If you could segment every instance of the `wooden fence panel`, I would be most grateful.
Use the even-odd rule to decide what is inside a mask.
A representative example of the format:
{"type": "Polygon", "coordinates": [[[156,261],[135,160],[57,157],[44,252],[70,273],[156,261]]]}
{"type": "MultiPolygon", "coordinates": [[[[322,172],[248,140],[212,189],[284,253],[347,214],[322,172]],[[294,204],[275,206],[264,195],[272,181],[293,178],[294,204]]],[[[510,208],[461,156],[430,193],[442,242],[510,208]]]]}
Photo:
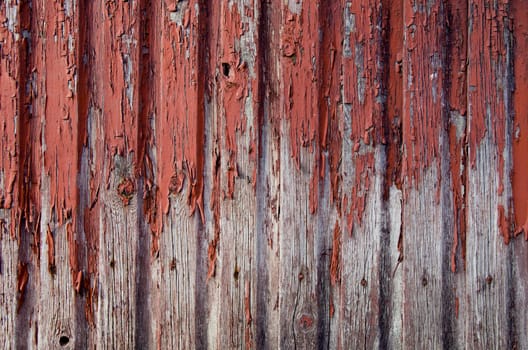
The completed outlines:
{"type": "Polygon", "coordinates": [[[526,175],[528,115],[526,102],[528,3],[524,0],[491,1],[287,0],[126,0],[6,0],[0,4],[0,344],[5,348],[270,348],[525,348],[528,344],[526,333],[527,216],[528,190],[526,175]]]}

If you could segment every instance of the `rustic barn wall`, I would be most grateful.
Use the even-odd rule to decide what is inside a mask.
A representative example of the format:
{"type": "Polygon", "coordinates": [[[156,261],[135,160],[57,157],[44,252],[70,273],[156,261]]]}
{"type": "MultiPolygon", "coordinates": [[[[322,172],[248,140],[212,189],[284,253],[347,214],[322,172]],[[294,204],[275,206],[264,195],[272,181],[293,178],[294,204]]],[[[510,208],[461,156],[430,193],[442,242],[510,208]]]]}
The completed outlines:
{"type": "Polygon", "coordinates": [[[221,0],[0,0],[0,348],[181,348],[339,348],[346,349],[373,348],[528,348],[528,136],[528,0],[449,0],[221,0]]]}

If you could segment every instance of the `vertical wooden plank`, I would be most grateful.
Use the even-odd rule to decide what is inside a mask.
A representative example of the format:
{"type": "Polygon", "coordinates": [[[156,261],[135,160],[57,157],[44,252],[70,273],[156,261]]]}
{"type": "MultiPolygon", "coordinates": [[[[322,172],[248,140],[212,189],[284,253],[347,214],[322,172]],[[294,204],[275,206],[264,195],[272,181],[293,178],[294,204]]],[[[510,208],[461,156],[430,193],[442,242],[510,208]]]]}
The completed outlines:
{"type": "Polygon", "coordinates": [[[256,194],[257,169],[259,122],[259,87],[257,45],[258,25],[261,8],[258,1],[247,0],[241,1],[222,2],[219,6],[219,39],[215,47],[209,47],[217,52],[216,66],[210,74],[215,77],[218,100],[216,105],[218,124],[220,167],[218,172],[220,197],[219,206],[219,233],[218,260],[216,272],[219,287],[216,301],[219,305],[218,324],[226,327],[218,327],[215,347],[252,348],[255,344],[255,323],[257,274],[256,257],[256,194]]]}
{"type": "Polygon", "coordinates": [[[387,60],[384,64],[385,79],[383,87],[386,97],[384,122],[385,154],[386,159],[384,188],[383,192],[384,206],[384,224],[381,235],[381,263],[380,292],[382,300],[386,300],[388,307],[384,306],[380,315],[380,348],[402,348],[403,344],[403,246],[402,237],[403,233],[402,222],[402,130],[403,104],[403,56],[404,52],[403,19],[403,0],[396,1],[382,1],[383,22],[384,53],[387,60]],[[388,332],[383,331],[388,328],[388,332]]]}
{"type": "Polygon", "coordinates": [[[403,348],[435,348],[449,345],[443,320],[445,312],[454,301],[445,291],[448,287],[443,279],[447,264],[447,251],[444,218],[452,213],[446,198],[449,188],[449,175],[445,173],[448,147],[447,130],[447,116],[445,112],[445,78],[447,71],[445,64],[445,36],[446,10],[442,1],[404,1],[403,106],[403,194],[403,281],[404,285],[403,348]]]}
{"type": "Polygon", "coordinates": [[[510,238],[509,222],[511,189],[509,178],[511,166],[511,122],[509,117],[510,101],[510,71],[511,50],[509,14],[509,2],[469,1],[468,78],[468,151],[469,165],[467,178],[468,184],[467,209],[468,238],[466,242],[467,256],[471,258],[467,263],[467,288],[468,318],[466,322],[467,348],[509,348],[512,344],[510,316],[511,263],[509,242],[510,238]]]}
{"type": "MultiPolygon", "coordinates": [[[[99,2],[82,2],[77,2],[78,33],[76,72],[76,96],[78,119],[78,172],[77,181],[78,187],[76,215],[77,242],[78,246],[77,254],[79,263],[82,269],[81,283],[80,288],[81,306],[77,305],[77,320],[81,319],[84,323],[82,327],[78,327],[76,336],[84,341],[82,345],[88,348],[94,348],[98,345],[97,316],[100,280],[99,275],[100,238],[103,233],[101,225],[101,215],[103,167],[104,132],[101,109],[102,103],[102,75],[96,65],[96,49],[100,48],[101,43],[98,30],[101,17],[93,15],[98,8],[99,2]],[[84,308],[84,317],[81,316],[80,307],[84,308]]],[[[47,242],[54,243],[48,238],[47,242]]]]}
{"type": "Polygon", "coordinates": [[[96,168],[102,175],[98,184],[98,195],[100,215],[98,268],[99,284],[96,317],[97,343],[109,348],[119,347],[128,348],[135,347],[138,333],[136,307],[137,298],[135,280],[137,273],[138,254],[146,253],[138,250],[139,231],[138,222],[138,203],[136,173],[140,163],[138,152],[140,143],[138,129],[140,58],[140,1],[103,1],[94,3],[93,10],[94,22],[94,73],[97,78],[94,88],[97,95],[94,102],[93,131],[102,130],[101,134],[96,135],[96,143],[103,142],[103,148],[95,145],[94,153],[96,168]]]}
{"type": "Polygon", "coordinates": [[[337,348],[366,348],[379,347],[384,329],[380,329],[381,313],[387,311],[379,309],[382,303],[379,284],[381,279],[382,261],[382,246],[382,229],[384,213],[382,209],[386,162],[384,143],[384,126],[383,115],[385,102],[381,88],[383,83],[382,34],[378,23],[382,21],[382,1],[351,2],[344,1],[341,8],[344,24],[344,34],[342,56],[342,79],[343,119],[342,124],[343,142],[341,152],[342,197],[341,202],[341,239],[339,328],[337,348]]]}
{"type": "Polygon", "coordinates": [[[467,74],[468,21],[467,17],[468,9],[467,1],[451,0],[446,3],[445,12],[448,23],[446,27],[446,54],[445,67],[449,70],[449,74],[445,76],[446,96],[448,119],[449,160],[443,161],[443,172],[442,177],[448,177],[446,204],[452,209],[451,213],[444,218],[445,239],[450,250],[449,271],[444,267],[444,297],[451,299],[443,313],[444,342],[448,347],[464,348],[466,343],[465,323],[467,311],[467,304],[464,297],[466,292],[466,251],[467,221],[466,211],[467,181],[467,74]],[[449,173],[445,173],[445,166],[449,166],[449,173]]]}
{"type": "Polygon", "coordinates": [[[281,28],[281,102],[282,106],[280,176],[281,189],[279,234],[280,254],[279,312],[280,332],[279,346],[287,348],[312,348],[318,346],[317,329],[328,315],[319,315],[317,292],[318,279],[317,270],[319,257],[323,252],[316,244],[318,232],[317,216],[319,189],[320,153],[318,99],[319,93],[317,80],[319,67],[321,63],[319,53],[319,4],[307,1],[288,1],[281,4],[282,15],[281,28]]]}
{"type": "Polygon", "coordinates": [[[256,262],[258,274],[256,289],[256,314],[254,318],[256,326],[255,348],[273,349],[279,347],[279,334],[280,330],[279,315],[279,276],[280,264],[279,255],[280,251],[279,236],[281,186],[280,185],[280,159],[281,155],[280,142],[281,101],[278,95],[280,88],[280,61],[275,58],[280,56],[280,34],[278,30],[281,18],[281,8],[276,1],[261,2],[258,38],[258,55],[260,59],[257,69],[259,79],[258,102],[259,125],[260,129],[258,137],[258,169],[256,183],[256,228],[257,241],[256,262]]]}
{"type": "Polygon", "coordinates": [[[204,285],[198,285],[198,264],[205,264],[205,257],[199,251],[199,240],[203,239],[199,221],[204,221],[203,200],[203,153],[204,115],[204,95],[202,51],[207,42],[203,36],[202,22],[207,13],[200,1],[167,1],[155,5],[154,16],[158,18],[152,34],[160,41],[152,48],[156,63],[154,79],[158,79],[155,97],[156,105],[154,147],[156,151],[155,166],[158,190],[158,214],[153,249],[156,259],[152,283],[158,290],[154,319],[154,333],[156,346],[163,348],[193,348],[202,346],[196,325],[198,320],[204,320],[207,315],[200,315],[200,301],[196,299],[197,293],[203,293],[204,285]]]}
{"type": "Polygon", "coordinates": [[[314,244],[314,249],[318,254],[316,262],[316,277],[318,282],[316,290],[318,322],[316,332],[319,347],[325,347],[336,348],[338,339],[338,327],[340,323],[339,309],[340,301],[339,290],[340,270],[340,236],[341,230],[339,229],[341,177],[340,167],[342,156],[342,105],[341,101],[342,75],[341,57],[343,37],[343,17],[334,15],[341,12],[342,2],[338,0],[321,3],[319,7],[319,37],[321,42],[318,49],[317,64],[318,105],[319,119],[319,140],[320,148],[316,154],[320,160],[319,173],[313,175],[318,177],[318,193],[317,226],[314,244]]]}
{"type": "Polygon", "coordinates": [[[467,287],[468,285],[469,317],[466,327],[468,347],[472,348],[491,347],[510,347],[512,343],[512,331],[509,314],[511,304],[510,285],[511,274],[510,248],[506,245],[510,239],[510,231],[509,224],[511,187],[508,180],[511,166],[511,123],[508,115],[510,108],[509,94],[510,84],[509,74],[511,56],[510,27],[508,12],[509,6],[508,2],[498,3],[472,1],[469,5],[469,25],[468,122],[469,149],[468,190],[471,195],[468,198],[468,232],[472,232],[475,237],[467,241],[467,255],[473,257],[468,264],[467,287]],[[495,169],[491,175],[489,169],[495,169]]]}
{"type": "Polygon", "coordinates": [[[528,60],[526,60],[526,53],[528,49],[528,2],[520,0],[512,0],[511,5],[511,12],[513,23],[513,34],[514,40],[512,57],[514,82],[513,105],[514,118],[512,144],[513,152],[512,193],[515,212],[515,223],[516,235],[524,233],[524,241],[515,240],[513,256],[513,277],[514,299],[513,307],[515,311],[514,322],[515,320],[513,347],[528,348],[528,337],[525,331],[528,326],[528,312],[527,308],[528,302],[527,294],[528,290],[528,250],[528,245],[526,241],[528,237],[528,188],[526,179],[527,173],[525,165],[528,147],[528,100],[525,95],[528,90],[528,60]]]}
{"type": "Polygon", "coordinates": [[[86,347],[85,337],[77,335],[76,329],[85,325],[77,323],[76,312],[85,313],[82,308],[76,310],[76,302],[82,287],[83,272],[79,263],[77,242],[81,243],[77,223],[77,208],[78,204],[77,175],[79,170],[78,145],[80,119],[77,106],[78,96],[77,84],[79,60],[78,4],[72,1],[36,2],[34,10],[39,19],[40,28],[42,35],[35,49],[36,86],[38,99],[35,105],[35,111],[42,124],[43,164],[41,179],[40,203],[41,207],[39,232],[41,245],[39,308],[39,347],[46,348],[61,346],[76,347],[86,347]]]}
{"type": "Polygon", "coordinates": [[[24,124],[22,115],[23,108],[20,104],[24,102],[19,93],[22,89],[19,84],[23,85],[22,72],[23,38],[21,34],[20,11],[21,5],[16,1],[4,1],[0,6],[0,87],[0,151],[0,310],[2,329],[0,333],[0,345],[4,348],[15,348],[19,343],[18,334],[23,335],[23,329],[17,334],[17,302],[19,298],[19,294],[24,293],[27,283],[19,284],[17,280],[17,266],[19,251],[19,240],[14,239],[19,234],[16,223],[16,217],[19,199],[20,168],[19,127],[24,124]]]}

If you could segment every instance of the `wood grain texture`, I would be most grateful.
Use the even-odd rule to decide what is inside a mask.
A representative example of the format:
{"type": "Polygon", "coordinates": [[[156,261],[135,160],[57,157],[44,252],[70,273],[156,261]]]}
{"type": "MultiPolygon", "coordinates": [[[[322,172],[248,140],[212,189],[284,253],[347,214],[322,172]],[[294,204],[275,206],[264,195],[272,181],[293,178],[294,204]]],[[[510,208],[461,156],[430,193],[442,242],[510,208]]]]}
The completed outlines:
{"type": "Polygon", "coordinates": [[[526,142],[527,4],[524,0],[489,1],[333,0],[228,0],[96,0],[0,0],[0,344],[3,348],[244,349],[526,348],[527,229],[526,142]]]}

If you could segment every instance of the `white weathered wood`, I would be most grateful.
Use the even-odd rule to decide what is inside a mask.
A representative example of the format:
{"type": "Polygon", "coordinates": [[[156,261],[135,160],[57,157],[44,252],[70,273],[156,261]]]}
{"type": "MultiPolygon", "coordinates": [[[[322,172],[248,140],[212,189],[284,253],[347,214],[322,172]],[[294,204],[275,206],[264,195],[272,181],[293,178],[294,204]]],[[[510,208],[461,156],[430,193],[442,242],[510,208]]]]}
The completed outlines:
{"type": "Polygon", "coordinates": [[[60,225],[53,217],[49,202],[49,179],[43,172],[41,193],[42,207],[40,232],[41,252],[39,273],[34,279],[39,288],[38,299],[38,348],[45,349],[63,347],[67,349],[74,349],[80,347],[85,347],[85,339],[78,339],[76,330],[75,313],[75,292],[69,260],[70,253],[68,243],[67,225],[71,225],[71,221],[60,225]],[[54,252],[54,264],[49,259],[48,253],[51,248],[54,252]],[[49,240],[48,235],[52,237],[53,243],[49,240]]]}
{"type": "MultiPolygon", "coordinates": [[[[317,346],[317,330],[318,314],[316,293],[318,280],[316,263],[322,251],[316,251],[315,241],[317,232],[317,216],[309,214],[310,192],[317,190],[311,186],[312,170],[314,166],[314,154],[305,149],[301,149],[299,157],[300,169],[296,169],[295,160],[288,156],[281,156],[281,186],[279,231],[280,259],[279,307],[280,319],[280,348],[312,348],[317,346]]],[[[290,148],[287,123],[282,124],[281,149],[288,153],[290,148]]]]}
{"type": "Polygon", "coordinates": [[[152,288],[153,295],[152,306],[155,329],[153,334],[155,342],[159,348],[192,348],[197,346],[196,340],[195,318],[200,316],[196,313],[198,306],[195,298],[196,289],[201,287],[196,284],[197,256],[198,241],[201,236],[197,230],[199,214],[190,215],[187,203],[187,189],[171,199],[171,208],[159,239],[159,255],[153,263],[152,276],[152,288]]]}
{"type": "Polygon", "coordinates": [[[467,199],[468,211],[467,263],[466,278],[466,293],[464,301],[468,303],[465,329],[466,333],[467,347],[471,349],[494,348],[507,348],[511,345],[510,314],[511,246],[505,245],[500,235],[497,205],[505,202],[505,197],[498,196],[498,174],[490,169],[497,169],[498,165],[496,159],[497,149],[487,135],[478,149],[469,149],[470,154],[476,151],[476,159],[475,166],[468,169],[468,191],[469,195],[467,199]]]}
{"type": "Polygon", "coordinates": [[[17,271],[18,249],[18,244],[16,240],[10,237],[9,229],[10,225],[10,210],[1,209],[0,212],[0,243],[0,321],[2,326],[0,334],[0,346],[6,349],[14,348],[21,343],[18,337],[16,320],[17,310],[17,271]]]}
{"type": "Polygon", "coordinates": [[[399,243],[400,235],[402,231],[402,191],[393,185],[389,190],[389,198],[386,211],[390,242],[388,256],[389,263],[388,268],[390,276],[389,291],[386,296],[390,298],[390,317],[388,321],[389,332],[387,344],[389,348],[396,349],[402,349],[403,347],[403,295],[403,268],[401,259],[402,255],[398,247],[399,243]]]}
{"type": "MultiPolygon", "coordinates": [[[[379,328],[380,308],[380,279],[383,219],[383,193],[385,161],[384,148],[362,144],[358,153],[353,156],[350,152],[354,147],[355,141],[345,136],[343,140],[342,161],[341,166],[343,194],[349,195],[352,188],[358,188],[358,196],[365,196],[365,207],[361,222],[353,222],[353,232],[348,232],[347,215],[343,216],[341,223],[342,230],[341,239],[341,283],[340,290],[338,347],[345,348],[372,348],[380,346],[381,333],[379,328]],[[366,153],[371,153],[374,160],[373,169],[361,169],[356,166],[356,161],[366,162],[355,157],[363,157],[366,153]],[[362,182],[357,182],[358,177],[362,182]],[[367,180],[371,185],[366,185],[367,180]]],[[[344,124],[343,135],[350,135],[352,113],[350,105],[344,105],[344,124]]],[[[352,209],[343,208],[344,214],[351,210],[359,210],[352,204],[352,209]]]]}
{"type": "Polygon", "coordinates": [[[402,263],[404,290],[404,325],[403,329],[404,335],[403,348],[421,347],[430,348],[441,347],[443,338],[442,327],[437,326],[442,324],[442,303],[443,273],[442,264],[445,258],[442,244],[443,238],[442,204],[434,197],[437,191],[439,172],[437,166],[432,166],[425,173],[417,189],[407,188],[404,194],[403,215],[403,249],[404,259],[402,263]]]}
{"type": "Polygon", "coordinates": [[[137,204],[137,194],[133,194],[129,204],[125,205],[119,195],[117,188],[122,181],[133,177],[134,171],[132,163],[132,156],[126,159],[116,155],[113,159],[114,169],[110,175],[109,188],[103,188],[100,199],[102,203],[100,244],[99,253],[99,282],[97,314],[97,343],[104,348],[133,348],[136,343],[136,336],[137,328],[135,311],[137,299],[135,282],[137,271],[137,255],[148,253],[141,251],[137,251],[137,243],[139,238],[137,204]]]}

